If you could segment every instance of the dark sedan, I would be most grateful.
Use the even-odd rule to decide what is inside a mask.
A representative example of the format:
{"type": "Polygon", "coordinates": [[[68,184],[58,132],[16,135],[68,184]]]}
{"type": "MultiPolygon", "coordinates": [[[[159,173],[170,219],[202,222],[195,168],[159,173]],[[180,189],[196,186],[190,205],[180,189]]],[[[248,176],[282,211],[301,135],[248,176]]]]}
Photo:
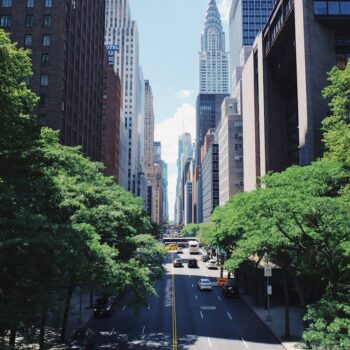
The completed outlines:
{"type": "Polygon", "coordinates": [[[239,298],[239,288],[235,279],[233,278],[229,278],[223,286],[222,292],[225,297],[238,298],[239,298]]]}

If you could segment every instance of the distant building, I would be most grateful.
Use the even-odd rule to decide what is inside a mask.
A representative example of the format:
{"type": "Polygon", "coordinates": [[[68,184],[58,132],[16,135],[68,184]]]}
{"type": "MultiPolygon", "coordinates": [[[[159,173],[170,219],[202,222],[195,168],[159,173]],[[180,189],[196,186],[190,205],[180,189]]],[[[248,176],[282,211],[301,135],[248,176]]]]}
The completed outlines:
{"type": "Polygon", "coordinates": [[[156,140],[153,144],[153,151],[154,163],[160,165],[161,165],[161,142],[157,141],[156,140]]]}
{"type": "Polygon", "coordinates": [[[199,53],[199,78],[200,94],[227,94],[229,90],[229,80],[228,76],[229,70],[229,65],[228,54],[225,50],[225,35],[223,29],[220,15],[215,0],[210,0],[201,37],[201,50],[199,53]]]}
{"type": "Polygon", "coordinates": [[[269,171],[279,172],[294,164],[307,165],[322,154],[321,133],[321,122],[328,112],[327,102],[322,98],[322,90],[327,84],[327,73],[335,64],[343,68],[350,56],[350,7],[348,1],[278,0],[276,3],[264,29],[255,42],[253,49],[244,68],[242,77],[243,87],[244,179],[244,189],[248,191],[257,188],[257,178],[264,175],[269,171]]]}
{"type": "Polygon", "coordinates": [[[215,139],[219,146],[219,204],[222,205],[226,203],[232,195],[243,191],[243,183],[244,179],[243,172],[243,141],[242,118],[241,114],[238,114],[237,107],[237,100],[233,98],[225,98],[222,107],[222,116],[221,121],[216,131],[215,139]]]}
{"type": "Polygon", "coordinates": [[[102,114],[101,133],[101,160],[105,166],[104,174],[108,176],[113,176],[118,183],[119,181],[119,171],[120,123],[121,97],[121,85],[119,77],[114,71],[113,67],[107,64],[107,55],[105,58],[103,86],[102,114]]]}
{"type": "Polygon", "coordinates": [[[30,89],[38,95],[40,99],[35,111],[41,124],[60,131],[60,140],[62,144],[69,146],[81,145],[84,153],[93,160],[100,160],[101,142],[102,96],[103,73],[105,4],[105,0],[67,1],[32,1],[2,0],[0,8],[0,26],[6,31],[10,33],[10,38],[22,47],[32,50],[31,58],[33,67],[33,76],[27,79],[27,83],[30,89]]]}
{"type": "Polygon", "coordinates": [[[208,133],[211,137],[206,138],[206,142],[202,148],[203,152],[202,155],[203,159],[202,164],[202,216],[203,222],[208,222],[215,207],[219,205],[219,148],[218,144],[214,143],[214,130],[209,130],[208,133]]]}
{"type": "MultiPolygon", "coordinates": [[[[142,81],[140,77],[139,56],[139,37],[137,23],[132,19],[129,4],[129,0],[106,0],[105,12],[106,13],[105,30],[105,44],[116,48],[110,61],[113,63],[115,71],[119,74],[122,84],[122,104],[121,129],[120,138],[125,147],[120,148],[122,153],[119,157],[127,162],[121,166],[121,184],[129,191],[136,195],[138,194],[139,184],[138,176],[141,171],[139,161],[140,140],[139,136],[141,119],[139,114],[142,103],[143,96],[140,96],[142,81]]],[[[88,43],[94,43],[93,39],[88,43]]],[[[73,3],[81,3],[76,1],[73,3]]]]}
{"type": "Polygon", "coordinates": [[[193,148],[191,135],[189,133],[185,133],[179,137],[178,144],[178,156],[177,163],[178,173],[176,190],[175,215],[175,223],[179,225],[183,224],[184,218],[183,219],[184,205],[184,181],[183,183],[184,175],[184,168],[188,160],[192,159],[193,155],[193,148]]]}
{"type": "Polygon", "coordinates": [[[165,223],[169,221],[169,217],[168,200],[168,166],[166,162],[162,161],[162,208],[163,206],[162,211],[163,217],[162,221],[165,223]]]}
{"type": "Polygon", "coordinates": [[[205,137],[209,129],[215,129],[219,123],[221,118],[221,106],[224,98],[230,96],[227,94],[199,94],[197,98],[196,113],[196,153],[197,165],[200,165],[200,149],[204,142],[205,137]]]}

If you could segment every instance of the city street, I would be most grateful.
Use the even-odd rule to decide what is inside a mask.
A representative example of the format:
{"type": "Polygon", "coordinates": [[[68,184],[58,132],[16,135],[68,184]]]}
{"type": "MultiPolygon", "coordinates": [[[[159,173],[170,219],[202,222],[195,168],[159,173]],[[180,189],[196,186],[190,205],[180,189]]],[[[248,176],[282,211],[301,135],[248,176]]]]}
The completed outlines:
{"type": "MultiPolygon", "coordinates": [[[[213,287],[213,291],[199,291],[197,287],[197,281],[202,277],[214,278],[219,276],[219,270],[208,270],[203,262],[199,261],[199,268],[190,270],[187,266],[188,253],[186,249],[184,254],[169,254],[165,267],[166,271],[161,281],[157,282],[157,290],[159,298],[151,297],[147,308],[138,315],[127,309],[123,303],[115,311],[111,318],[97,319],[92,322],[93,329],[98,332],[96,339],[97,349],[192,349],[200,350],[213,349],[223,350],[227,349],[244,350],[249,349],[264,350],[282,350],[283,348],[266,327],[255,315],[242,300],[223,299],[221,292],[221,287],[213,287]],[[185,261],[184,268],[172,268],[172,259],[180,256],[185,261]],[[175,283],[175,293],[172,292],[175,283]]],[[[191,255],[199,260],[201,255],[191,255]]]]}

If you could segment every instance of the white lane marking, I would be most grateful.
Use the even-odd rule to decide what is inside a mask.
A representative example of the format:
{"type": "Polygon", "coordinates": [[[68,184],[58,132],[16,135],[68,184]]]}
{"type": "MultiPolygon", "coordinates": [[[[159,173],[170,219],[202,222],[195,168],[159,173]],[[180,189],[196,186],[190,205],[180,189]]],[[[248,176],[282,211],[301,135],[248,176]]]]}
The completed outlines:
{"type": "Polygon", "coordinates": [[[126,306],[126,304],[125,304],[122,310],[124,313],[126,306]]]}
{"type": "Polygon", "coordinates": [[[145,325],[142,330],[142,334],[144,334],[145,330],[145,325]]]}
{"type": "Polygon", "coordinates": [[[151,306],[149,303],[148,308],[149,311],[151,307],[151,306]]]}
{"type": "Polygon", "coordinates": [[[244,344],[247,349],[249,348],[246,342],[242,336],[242,340],[244,344]]]}
{"type": "Polygon", "coordinates": [[[190,277],[192,276],[188,275],[189,278],[192,278],[190,277]]]}
{"type": "Polygon", "coordinates": [[[219,301],[221,300],[220,296],[217,296],[219,301]]]}
{"type": "Polygon", "coordinates": [[[115,327],[114,326],[110,333],[110,336],[113,335],[114,331],[115,331],[115,327]]]}
{"type": "Polygon", "coordinates": [[[193,283],[192,282],[192,287],[194,287],[193,283]]]}
{"type": "Polygon", "coordinates": [[[203,315],[202,311],[200,311],[201,318],[203,319],[204,318],[203,315]]]}
{"type": "Polygon", "coordinates": [[[196,296],[195,294],[195,299],[198,300],[197,294],[196,296]]]}
{"type": "Polygon", "coordinates": [[[227,313],[228,317],[232,320],[232,317],[228,311],[227,313]]]}
{"type": "Polygon", "coordinates": [[[212,344],[210,338],[206,338],[208,339],[209,346],[212,347],[212,344]]]}

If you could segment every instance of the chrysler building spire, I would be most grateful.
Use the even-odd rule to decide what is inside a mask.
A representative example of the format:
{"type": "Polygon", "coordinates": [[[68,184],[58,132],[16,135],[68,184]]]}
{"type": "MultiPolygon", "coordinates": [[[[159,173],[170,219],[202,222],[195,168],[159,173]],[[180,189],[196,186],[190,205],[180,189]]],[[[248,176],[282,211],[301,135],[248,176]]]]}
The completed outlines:
{"type": "Polygon", "coordinates": [[[200,68],[199,66],[200,86],[200,93],[219,94],[225,94],[229,92],[228,79],[228,54],[225,50],[225,34],[223,30],[221,19],[215,0],[210,0],[207,11],[201,38],[201,51],[199,54],[200,68]]]}

